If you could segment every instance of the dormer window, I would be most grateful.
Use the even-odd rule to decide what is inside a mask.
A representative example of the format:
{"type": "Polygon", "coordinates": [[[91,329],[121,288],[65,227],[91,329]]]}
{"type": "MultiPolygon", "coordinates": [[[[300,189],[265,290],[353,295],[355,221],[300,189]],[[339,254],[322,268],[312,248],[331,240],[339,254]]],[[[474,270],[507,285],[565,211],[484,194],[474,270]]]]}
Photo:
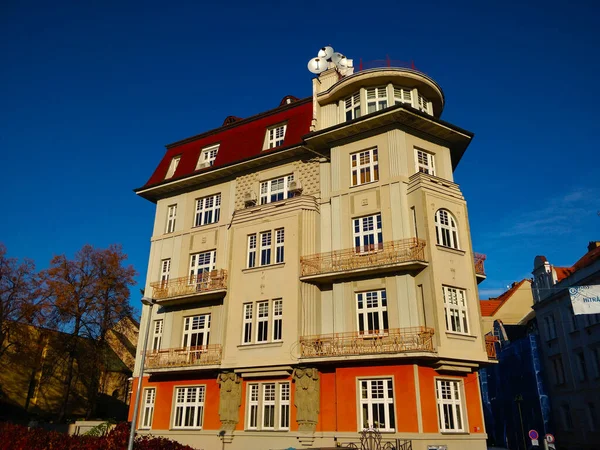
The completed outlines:
{"type": "Polygon", "coordinates": [[[265,148],[268,149],[274,148],[282,145],[284,141],[287,125],[288,124],[281,124],[276,126],[272,127],[267,130],[267,140],[265,148]]]}
{"type": "Polygon", "coordinates": [[[169,179],[169,178],[173,177],[174,174],[178,166],[181,156],[176,156],[171,160],[165,179],[169,179]]]}
{"type": "Polygon", "coordinates": [[[197,170],[207,167],[209,167],[213,165],[217,155],[219,148],[218,144],[206,148],[201,151],[197,164],[196,169],[197,170]]]}
{"type": "Polygon", "coordinates": [[[399,87],[394,86],[394,101],[395,105],[401,104],[403,103],[407,104],[412,105],[412,92],[410,89],[399,87]]]}
{"type": "Polygon", "coordinates": [[[360,117],[360,92],[358,92],[353,95],[345,99],[345,112],[346,122],[356,118],[360,117]]]}
{"type": "Polygon", "coordinates": [[[367,96],[367,113],[372,113],[387,108],[388,104],[387,97],[387,90],[385,86],[380,86],[382,87],[366,88],[367,96]]]}

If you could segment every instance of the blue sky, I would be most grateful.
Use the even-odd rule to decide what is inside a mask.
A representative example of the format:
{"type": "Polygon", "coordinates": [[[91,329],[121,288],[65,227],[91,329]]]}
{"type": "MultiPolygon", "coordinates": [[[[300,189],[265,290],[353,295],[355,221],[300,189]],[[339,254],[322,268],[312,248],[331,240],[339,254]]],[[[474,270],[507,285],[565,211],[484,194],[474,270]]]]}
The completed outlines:
{"type": "MultiPolygon", "coordinates": [[[[474,251],[486,253],[488,278],[480,287],[482,298],[498,295],[509,283],[530,276],[534,255],[545,254],[555,265],[570,265],[586,251],[587,241],[600,238],[600,202],[598,126],[600,97],[597,81],[600,72],[598,18],[600,10],[596,2],[526,2],[377,2],[215,2],[43,1],[4,0],[0,8],[0,174],[3,184],[0,238],[12,256],[30,257],[43,269],[54,254],[72,254],[87,242],[98,247],[120,242],[138,271],[140,288],[145,278],[154,205],[134,195],[131,189],[143,185],[164,153],[163,145],[219,126],[227,115],[246,117],[277,106],[283,95],[310,96],[312,78],[305,65],[327,43],[351,58],[413,60],[418,68],[436,79],[445,91],[447,104],[442,118],[476,134],[455,175],[468,202],[474,251]]],[[[139,304],[135,288],[132,303],[139,304]]]]}

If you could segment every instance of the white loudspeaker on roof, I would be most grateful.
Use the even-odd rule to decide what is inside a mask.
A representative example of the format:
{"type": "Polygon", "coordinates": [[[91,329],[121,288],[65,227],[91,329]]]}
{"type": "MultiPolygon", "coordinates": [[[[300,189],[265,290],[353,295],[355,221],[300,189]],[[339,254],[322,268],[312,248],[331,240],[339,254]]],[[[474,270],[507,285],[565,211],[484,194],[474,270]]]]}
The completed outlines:
{"type": "Polygon", "coordinates": [[[311,73],[318,74],[322,73],[323,72],[328,69],[328,62],[323,58],[317,57],[310,59],[307,65],[308,69],[311,73]]]}
{"type": "Polygon", "coordinates": [[[335,52],[331,55],[331,59],[333,63],[337,65],[339,61],[343,58],[344,58],[344,55],[339,52],[335,52]]]}
{"type": "Polygon", "coordinates": [[[318,53],[318,57],[323,58],[327,60],[329,60],[334,52],[333,48],[330,46],[326,46],[322,48],[321,48],[318,53]]]}

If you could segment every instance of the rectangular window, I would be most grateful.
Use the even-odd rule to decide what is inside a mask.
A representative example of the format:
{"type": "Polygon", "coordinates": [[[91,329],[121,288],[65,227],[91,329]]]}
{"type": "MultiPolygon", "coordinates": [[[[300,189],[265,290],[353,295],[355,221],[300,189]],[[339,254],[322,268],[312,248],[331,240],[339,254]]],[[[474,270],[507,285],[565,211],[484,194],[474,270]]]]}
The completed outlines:
{"type": "Polygon", "coordinates": [[[568,404],[563,404],[562,406],[561,404],[561,409],[562,421],[564,429],[569,430],[573,429],[573,422],[570,407],[568,404]]]}
{"type": "Polygon", "coordinates": [[[438,379],[436,382],[436,392],[438,408],[439,424],[439,428],[441,432],[464,432],[464,424],[462,412],[461,391],[460,381],[456,380],[442,380],[438,379]]]}
{"type": "Polygon", "coordinates": [[[182,347],[195,350],[199,347],[206,347],[209,343],[210,330],[211,314],[203,314],[194,316],[186,317],[184,319],[184,326],[182,347]]]}
{"type": "Polygon", "coordinates": [[[443,286],[443,294],[445,310],[445,314],[446,330],[452,332],[465,334],[469,333],[467,303],[465,291],[461,289],[443,286]]]}
{"type": "Polygon", "coordinates": [[[260,266],[271,265],[271,256],[272,250],[271,246],[272,242],[272,235],[271,231],[260,232],[260,266]]]}
{"type": "Polygon", "coordinates": [[[283,124],[284,125],[280,125],[267,129],[267,143],[266,148],[270,148],[269,149],[277,147],[283,144],[285,136],[287,125],[283,124]]]}
{"type": "Polygon", "coordinates": [[[351,96],[344,99],[345,105],[345,116],[347,122],[353,119],[359,118],[361,114],[360,111],[360,91],[351,96]]]}
{"type": "Polygon", "coordinates": [[[566,314],[570,319],[570,332],[574,332],[578,330],[577,316],[574,314],[573,309],[571,305],[570,304],[567,308],[566,314]]]}
{"type": "Polygon", "coordinates": [[[557,385],[561,385],[565,383],[565,379],[564,368],[562,360],[560,356],[553,359],[552,358],[552,362],[554,373],[555,384],[557,385]]]}
{"type": "Polygon", "coordinates": [[[275,250],[275,262],[276,264],[284,262],[284,240],[285,236],[284,229],[283,228],[275,230],[276,237],[275,250]]]}
{"type": "Polygon", "coordinates": [[[412,90],[410,89],[399,87],[394,86],[394,101],[396,105],[403,103],[407,104],[412,105],[412,90]]]}
{"type": "Polygon", "coordinates": [[[367,113],[372,113],[387,108],[388,104],[387,97],[387,89],[384,85],[383,87],[367,88],[366,92],[367,96],[367,113]]]}
{"type": "Polygon", "coordinates": [[[202,198],[196,200],[196,207],[194,225],[195,227],[218,222],[220,218],[221,194],[218,194],[202,198]]]}
{"type": "Polygon", "coordinates": [[[594,373],[594,377],[596,378],[600,378],[600,347],[595,347],[597,348],[593,348],[591,352],[592,356],[592,365],[594,373]]]}
{"type": "Polygon", "coordinates": [[[181,156],[175,156],[177,157],[173,157],[170,163],[165,179],[169,179],[169,178],[173,177],[174,174],[179,164],[181,156]]]}
{"type": "Polygon", "coordinates": [[[584,381],[587,380],[587,371],[585,357],[584,352],[579,352],[575,354],[577,355],[576,356],[579,378],[580,381],[584,381]]]}
{"type": "Polygon", "coordinates": [[[289,183],[294,180],[294,174],[262,182],[260,183],[260,204],[262,205],[282,200],[293,197],[294,193],[289,191],[289,183]]]}
{"type": "Polygon", "coordinates": [[[381,431],[391,432],[395,431],[395,417],[393,387],[391,378],[386,379],[359,380],[360,386],[361,429],[375,428],[381,431]]]}
{"type": "Polygon", "coordinates": [[[210,272],[216,269],[216,250],[213,250],[205,252],[198,253],[190,255],[190,264],[188,284],[192,285],[195,284],[200,288],[208,282],[208,277],[210,276],[210,272]]]}
{"type": "Polygon", "coordinates": [[[375,215],[367,216],[353,219],[353,223],[354,233],[353,232],[355,251],[358,253],[365,253],[380,250],[383,248],[382,226],[381,214],[377,214],[375,215]]]}
{"type": "Polygon", "coordinates": [[[205,397],[205,386],[197,386],[195,387],[176,388],[173,428],[188,428],[201,429],[203,422],[204,403],[205,397]]]}
{"type": "Polygon", "coordinates": [[[256,266],[256,257],[257,239],[257,235],[255,234],[251,234],[253,235],[248,235],[248,253],[247,266],[248,268],[252,268],[256,266]]]}
{"type": "Polygon", "coordinates": [[[587,406],[587,415],[589,428],[591,431],[595,431],[597,427],[598,421],[598,419],[596,409],[594,404],[592,403],[588,403],[587,406]]]}
{"type": "Polygon", "coordinates": [[[369,335],[381,334],[389,330],[386,293],[385,289],[376,291],[362,292],[356,294],[358,317],[358,330],[360,334],[369,335]]]}
{"type": "Polygon", "coordinates": [[[156,390],[155,388],[145,388],[143,395],[143,404],[141,420],[140,429],[150,429],[152,425],[154,409],[156,390]]]}
{"type": "Polygon", "coordinates": [[[557,337],[554,316],[550,315],[544,318],[544,322],[546,326],[546,332],[547,340],[551,340],[556,338],[557,337]]]}
{"type": "Polygon", "coordinates": [[[166,229],[165,233],[170,233],[174,232],[175,228],[176,220],[177,209],[177,205],[170,205],[168,207],[167,222],[166,229]]]}
{"type": "Polygon", "coordinates": [[[202,150],[197,163],[196,170],[203,169],[201,168],[209,167],[213,165],[217,155],[219,148],[218,144],[206,148],[202,150]]]}
{"type": "Polygon", "coordinates": [[[262,301],[257,303],[257,331],[256,342],[259,343],[268,341],[269,310],[269,301],[262,301]]]}
{"type": "Polygon", "coordinates": [[[352,186],[356,186],[377,181],[379,180],[378,161],[378,153],[377,148],[350,154],[351,164],[351,170],[352,186]]]}
{"type": "Polygon", "coordinates": [[[418,94],[418,109],[423,112],[429,113],[428,106],[428,101],[425,97],[420,94],[418,94]]]}
{"type": "Polygon", "coordinates": [[[248,384],[248,414],[246,422],[246,429],[251,430],[288,430],[290,421],[290,382],[268,382],[266,383],[252,383],[248,384]]]}
{"type": "Polygon", "coordinates": [[[161,283],[161,286],[165,287],[167,284],[169,279],[170,273],[171,259],[165,259],[161,261],[161,275],[160,279],[161,283]]]}
{"type": "Polygon", "coordinates": [[[282,310],[283,306],[282,299],[273,300],[273,341],[278,341],[282,340],[282,322],[283,312],[282,310]]]}
{"type": "Polygon", "coordinates": [[[156,351],[160,350],[162,341],[163,329],[163,320],[161,319],[159,320],[155,320],[153,330],[152,345],[151,349],[152,351],[156,351]]]}
{"type": "Polygon", "coordinates": [[[416,170],[423,173],[435,176],[434,155],[430,153],[423,150],[417,149],[415,147],[415,157],[417,165],[416,170]]]}
{"type": "Polygon", "coordinates": [[[252,342],[252,336],[253,314],[253,303],[245,303],[244,306],[243,332],[243,344],[247,344],[252,342]]]}

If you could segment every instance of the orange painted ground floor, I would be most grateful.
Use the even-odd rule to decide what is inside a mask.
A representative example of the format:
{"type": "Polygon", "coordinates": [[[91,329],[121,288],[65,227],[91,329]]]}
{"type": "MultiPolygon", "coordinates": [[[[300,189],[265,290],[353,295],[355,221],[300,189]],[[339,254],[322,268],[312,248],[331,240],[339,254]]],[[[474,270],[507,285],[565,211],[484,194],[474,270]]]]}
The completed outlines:
{"type": "MultiPolygon", "coordinates": [[[[413,450],[425,450],[445,445],[448,450],[484,450],[486,437],[477,374],[441,373],[432,368],[413,364],[364,366],[325,366],[307,369],[263,371],[238,370],[228,378],[219,378],[219,372],[201,370],[192,372],[155,374],[144,378],[137,427],[141,432],[168,437],[201,449],[272,449],[333,447],[359,441],[359,431],[373,427],[381,432],[383,440],[411,440],[413,450]],[[223,427],[227,430],[224,436],[218,436],[223,427]]],[[[130,410],[130,421],[133,415],[134,390],[130,410]]]]}

